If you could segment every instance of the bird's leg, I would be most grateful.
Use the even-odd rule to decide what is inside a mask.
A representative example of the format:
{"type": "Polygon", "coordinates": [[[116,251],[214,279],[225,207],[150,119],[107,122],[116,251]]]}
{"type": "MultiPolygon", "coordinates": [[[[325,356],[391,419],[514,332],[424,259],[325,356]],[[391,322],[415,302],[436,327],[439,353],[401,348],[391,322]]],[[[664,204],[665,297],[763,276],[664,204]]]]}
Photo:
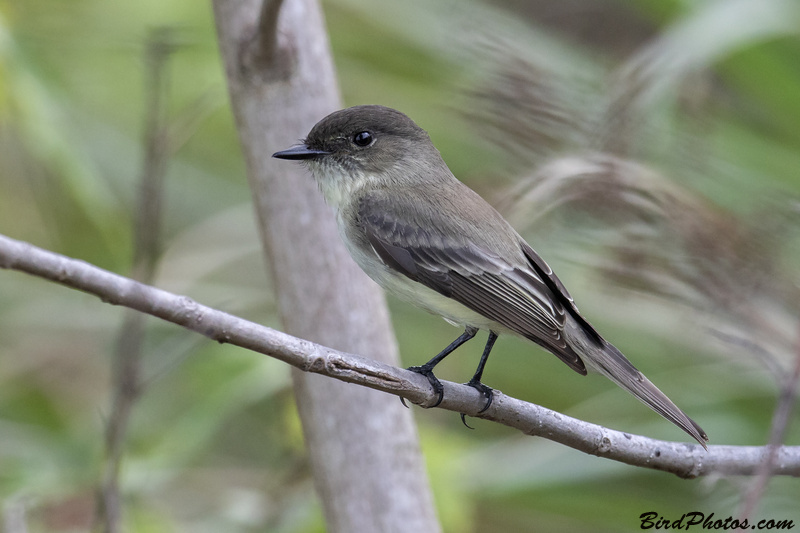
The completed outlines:
{"type": "Polygon", "coordinates": [[[493,389],[481,383],[481,378],[489,355],[498,336],[495,332],[491,331],[490,330],[488,339],[476,371],[471,380],[465,384],[476,389],[488,398],[486,403],[479,413],[486,411],[491,405],[493,398],[493,389]]]}
{"type": "Polygon", "coordinates": [[[439,405],[443,399],[443,386],[433,373],[433,368],[447,356],[460,346],[474,337],[479,329],[472,327],[466,327],[465,331],[454,341],[437,355],[423,365],[409,367],[408,370],[426,376],[433,388],[434,392],[438,394],[438,400],[431,407],[435,407],[439,405]]]}

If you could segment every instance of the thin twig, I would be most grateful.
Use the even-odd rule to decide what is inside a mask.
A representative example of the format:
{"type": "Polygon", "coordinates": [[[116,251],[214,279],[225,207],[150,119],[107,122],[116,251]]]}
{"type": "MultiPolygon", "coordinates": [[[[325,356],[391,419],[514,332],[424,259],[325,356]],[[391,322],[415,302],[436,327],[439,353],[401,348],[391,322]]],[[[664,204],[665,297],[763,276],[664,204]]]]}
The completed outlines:
{"type": "Polygon", "coordinates": [[[740,513],[740,520],[749,520],[754,513],[770,479],[773,474],[780,450],[791,418],[791,414],[797,398],[797,389],[800,382],[800,328],[798,328],[797,348],[793,372],[787,376],[781,389],[781,393],[772,420],[769,444],[764,458],[756,474],[745,495],[740,513]]]}
{"type": "MultiPolygon", "coordinates": [[[[160,241],[164,182],[169,156],[166,140],[167,127],[168,61],[175,48],[173,31],[169,28],[158,28],[149,35],[145,48],[146,80],[145,88],[146,110],[144,133],[144,156],[137,209],[135,215],[132,278],[145,284],[152,283],[160,251],[160,241]]],[[[105,434],[106,460],[102,483],[97,495],[95,527],[105,533],[117,533],[121,526],[121,514],[119,477],[129,419],[135,403],[141,392],[141,365],[142,349],[145,333],[145,315],[131,310],[126,314],[117,339],[114,357],[113,380],[114,397],[105,434]]]]}
{"type": "MultiPolygon", "coordinates": [[[[369,359],[312,343],[202,305],[184,296],[179,296],[109,272],[88,264],[0,235],[0,267],[25,272],[95,295],[107,303],[125,306],[163,319],[204,335],[221,343],[228,343],[276,358],[307,372],[313,372],[396,395],[420,405],[430,405],[437,397],[424,376],[369,359]]],[[[569,417],[554,411],[507,396],[498,391],[490,408],[480,414],[486,399],[470,386],[443,381],[444,395],[441,408],[497,422],[534,436],[540,436],[566,445],[583,452],[637,466],[670,472],[686,479],[715,473],[729,475],[755,475],[769,448],[757,447],[711,445],[707,453],[697,444],[667,442],[617,431],[569,417]]],[[[772,474],[800,477],[800,446],[782,446],[777,451],[772,474]]]]}

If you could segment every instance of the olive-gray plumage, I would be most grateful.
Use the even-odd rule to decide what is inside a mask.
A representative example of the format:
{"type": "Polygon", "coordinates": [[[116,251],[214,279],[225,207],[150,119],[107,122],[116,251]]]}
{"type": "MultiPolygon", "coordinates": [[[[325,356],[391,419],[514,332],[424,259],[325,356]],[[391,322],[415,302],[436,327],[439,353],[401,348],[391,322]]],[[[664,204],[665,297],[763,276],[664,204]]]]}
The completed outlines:
{"type": "Polygon", "coordinates": [[[302,144],[273,155],[279,158],[305,161],[328,203],[335,208],[340,233],[352,257],[366,273],[387,290],[467,330],[465,334],[422,369],[434,385],[438,382],[431,372],[434,365],[456,347],[472,337],[477,329],[490,330],[490,340],[471,384],[486,392],[491,402],[491,390],[478,382],[496,334],[511,333],[536,343],[556,355],[572,369],[585,376],[588,367],[611,379],[705,446],[706,433],[666,397],[582,317],[565,287],[551,269],[494,208],[454,177],[425,132],[403,113],[383,106],[357,106],[332,113],[316,124],[302,144]]]}

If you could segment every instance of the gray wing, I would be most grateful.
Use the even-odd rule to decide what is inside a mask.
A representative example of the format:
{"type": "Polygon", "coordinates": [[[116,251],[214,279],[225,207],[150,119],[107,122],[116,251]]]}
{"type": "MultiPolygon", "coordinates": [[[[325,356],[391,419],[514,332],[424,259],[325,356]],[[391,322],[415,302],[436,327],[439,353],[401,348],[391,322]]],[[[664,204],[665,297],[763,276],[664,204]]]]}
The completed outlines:
{"type": "Polygon", "coordinates": [[[503,220],[488,204],[472,203],[475,212],[446,221],[418,209],[404,209],[403,204],[415,200],[411,198],[363,198],[359,205],[358,221],[369,243],[383,262],[407,277],[459,302],[469,308],[549,350],[580,374],[586,374],[586,366],[576,350],[596,369],[692,436],[705,447],[706,433],[629,362],[621,352],[604,340],[580,314],[567,290],[550,268],[528,244],[507,227],[503,220]],[[483,240],[474,232],[476,219],[499,232],[498,242],[483,240]],[[409,220],[408,212],[413,212],[416,218],[409,220]]]}
{"type": "Polygon", "coordinates": [[[517,251],[520,261],[508,260],[486,246],[480,246],[466,232],[464,226],[457,225],[445,231],[428,221],[424,224],[409,219],[404,210],[397,207],[397,202],[374,202],[364,198],[359,205],[358,220],[371,246],[382,261],[410,279],[456,301],[551,351],[575,371],[585,376],[586,367],[578,355],[566,342],[563,333],[568,311],[571,315],[574,307],[566,290],[559,292],[563,287],[544,262],[520,238],[517,251]],[[540,265],[529,263],[539,261],[540,265]]]}

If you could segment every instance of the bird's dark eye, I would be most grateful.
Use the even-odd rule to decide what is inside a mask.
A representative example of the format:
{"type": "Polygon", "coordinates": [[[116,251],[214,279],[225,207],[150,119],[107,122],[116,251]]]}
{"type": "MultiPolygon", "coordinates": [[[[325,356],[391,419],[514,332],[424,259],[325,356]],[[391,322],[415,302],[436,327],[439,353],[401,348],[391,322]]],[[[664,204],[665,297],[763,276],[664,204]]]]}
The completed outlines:
{"type": "Polygon", "coordinates": [[[357,145],[363,147],[367,146],[372,143],[373,137],[371,133],[367,131],[363,131],[358,133],[353,136],[353,142],[357,145]]]}

